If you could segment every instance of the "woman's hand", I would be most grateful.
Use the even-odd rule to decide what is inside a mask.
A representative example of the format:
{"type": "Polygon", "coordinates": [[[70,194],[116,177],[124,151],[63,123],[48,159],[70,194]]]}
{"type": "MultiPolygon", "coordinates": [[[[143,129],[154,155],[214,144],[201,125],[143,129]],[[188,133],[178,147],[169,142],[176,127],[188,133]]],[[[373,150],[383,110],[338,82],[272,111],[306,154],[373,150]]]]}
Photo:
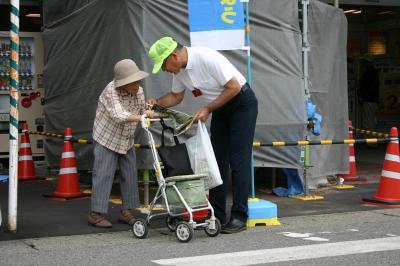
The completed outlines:
{"type": "Polygon", "coordinates": [[[150,98],[146,100],[146,105],[150,107],[151,107],[155,104],[157,104],[157,99],[151,98],[150,98]]]}
{"type": "Polygon", "coordinates": [[[145,109],[144,114],[146,114],[147,117],[152,118],[154,117],[154,112],[151,110],[146,110],[145,109]]]}

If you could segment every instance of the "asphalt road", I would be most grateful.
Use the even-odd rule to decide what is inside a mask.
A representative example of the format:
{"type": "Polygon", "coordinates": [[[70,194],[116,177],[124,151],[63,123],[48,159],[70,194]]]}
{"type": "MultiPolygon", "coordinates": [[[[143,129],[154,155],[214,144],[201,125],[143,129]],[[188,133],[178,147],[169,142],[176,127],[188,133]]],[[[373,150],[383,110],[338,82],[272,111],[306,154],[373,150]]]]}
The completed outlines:
{"type": "Polygon", "coordinates": [[[52,237],[4,241],[0,242],[0,265],[188,265],[192,266],[201,265],[324,265],[400,265],[400,209],[375,209],[371,207],[372,211],[364,211],[280,218],[281,226],[271,227],[257,227],[237,234],[227,235],[220,235],[214,238],[207,237],[203,231],[197,231],[191,242],[184,244],[178,243],[174,235],[165,228],[151,229],[147,239],[141,240],[133,238],[132,233],[128,231],[57,237],[52,237]]]}

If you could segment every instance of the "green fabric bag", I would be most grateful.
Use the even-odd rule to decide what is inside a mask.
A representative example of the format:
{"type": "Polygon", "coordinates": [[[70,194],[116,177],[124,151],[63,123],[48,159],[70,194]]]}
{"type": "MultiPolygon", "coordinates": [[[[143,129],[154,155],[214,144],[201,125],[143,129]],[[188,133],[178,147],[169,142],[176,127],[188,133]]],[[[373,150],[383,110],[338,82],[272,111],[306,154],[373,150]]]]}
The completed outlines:
{"type": "MultiPolygon", "coordinates": [[[[200,180],[177,181],[175,184],[179,191],[182,195],[188,205],[193,208],[209,204],[206,197],[204,180],[202,179],[200,180]]],[[[166,194],[170,208],[175,209],[185,209],[185,208],[178,195],[172,186],[168,186],[166,189],[166,194]]]]}

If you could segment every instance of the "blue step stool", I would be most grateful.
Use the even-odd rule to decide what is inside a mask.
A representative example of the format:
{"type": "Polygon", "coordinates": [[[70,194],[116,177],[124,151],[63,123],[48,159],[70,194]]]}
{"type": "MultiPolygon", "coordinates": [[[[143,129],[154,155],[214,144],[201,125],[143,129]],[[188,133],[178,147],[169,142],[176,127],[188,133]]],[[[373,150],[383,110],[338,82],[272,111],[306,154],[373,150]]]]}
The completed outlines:
{"type": "Polygon", "coordinates": [[[256,225],[275,226],[280,225],[277,216],[277,205],[271,202],[262,199],[254,198],[248,198],[248,214],[247,227],[255,227],[256,225]]]}

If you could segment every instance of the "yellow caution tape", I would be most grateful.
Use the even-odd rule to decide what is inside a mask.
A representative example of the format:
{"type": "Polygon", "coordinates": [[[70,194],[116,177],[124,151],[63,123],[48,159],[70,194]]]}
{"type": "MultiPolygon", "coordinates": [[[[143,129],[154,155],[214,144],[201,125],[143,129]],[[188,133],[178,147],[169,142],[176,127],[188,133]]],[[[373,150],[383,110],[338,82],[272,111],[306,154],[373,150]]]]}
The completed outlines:
{"type": "Polygon", "coordinates": [[[309,141],[306,141],[302,140],[304,141],[300,141],[296,142],[299,143],[297,144],[301,146],[305,145],[309,145],[309,141]]]}
{"type": "Polygon", "coordinates": [[[286,142],[273,142],[273,144],[272,142],[273,146],[285,146],[286,144],[286,142]]]}

